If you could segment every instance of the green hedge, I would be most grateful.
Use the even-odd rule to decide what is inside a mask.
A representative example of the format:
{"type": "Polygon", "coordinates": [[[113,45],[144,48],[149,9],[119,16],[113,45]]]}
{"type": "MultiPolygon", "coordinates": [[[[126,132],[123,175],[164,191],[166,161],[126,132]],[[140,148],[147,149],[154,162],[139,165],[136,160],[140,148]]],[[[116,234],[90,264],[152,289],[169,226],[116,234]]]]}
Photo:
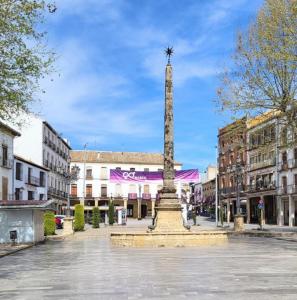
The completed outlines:
{"type": "Polygon", "coordinates": [[[84,206],[80,204],[76,204],[75,206],[74,221],[74,231],[83,231],[84,229],[85,224],[84,213],[84,206]]]}
{"type": "Polygon", "coordinates": [[[44,214],[44,235],[46,236],[50,235],[54,235],[55,233],[56,225],[55,220],[55,216],[53,212],[51,211],[46,211],[44,214]]]}
{"type": "Polygon", "coordinates": [[[98,228],[101,226],[99,225],[101,220],[100,219],[100,212],[98,207],[94,207],[93,209],[92,218],[92,222],[93,228],[98,228]]]}
{"type": "Polygon", "coordinates": [[[109,221],[109,225],[113,225],[114,223],[114,206],[113,202],[110,202],[109,205],[108,215],[109,221]]]}

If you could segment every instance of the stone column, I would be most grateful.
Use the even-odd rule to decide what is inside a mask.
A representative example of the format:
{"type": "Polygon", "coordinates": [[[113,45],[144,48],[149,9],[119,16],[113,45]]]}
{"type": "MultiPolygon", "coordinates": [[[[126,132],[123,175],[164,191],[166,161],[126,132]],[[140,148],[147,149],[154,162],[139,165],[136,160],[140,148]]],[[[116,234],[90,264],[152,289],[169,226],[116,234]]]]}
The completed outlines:
{"type": "Polygon", "coordinates": [[[260,198],[263,203],[263,209],[261,209],[261,217],[262,219],[261,226],[265,225],[266,221],[265,223],[265,207],[264,196],[260,196],[260,198]]]}
{"type": "Polygon", "coordinates": [[[98,199],[95,199],[95,207],[98,207],[98,199]]]}
{"type": "Polygon", "coordinates": [[[124,199],[124,207],[127,211],[127,204],[128,200],[126,199],[124,199]]]}
{"type": "Polygon", "coordinates": [[[295,203],[293,199],[292,195],[289,195],[289,226],[292,227],[294,226],[295,212],[295,203]]]}
{"type": "Polygon", "coordinates": [[[248,197],[246,204],[247,219],[247,224],[250,224],[250,200],[248,197]]]}
{"type": "Polygon", "coordinates": [[[151,204],[152,218],[156,217],[155,216],[155,200],[152,199],[151,202],[151,204]]]}
{"type": "Polygon", "coordinates": [[[279,226],[282,226],[284,222],[284,214],[283,210],[282,201],[280,196],[277,196],[277,222],[279,226]]]}
{"type": "Polygon", "coordinates": [[[80,204],[84,206],[84,198],[82,197],[78,199],[80,200],[80,204]]]}
{"type": "Polygon", "coordinates": [[[228,225],[230,225],[230,203],[228,199],[227,204],[227,220],[226,220],[228,225]]]}
{"type": "Polygon", "coordinates": [[[138,211],[137,216],[138,220],[142,219],[141,218],[141,198],[138,198],[137,207],[137,213],[138,211]]]}

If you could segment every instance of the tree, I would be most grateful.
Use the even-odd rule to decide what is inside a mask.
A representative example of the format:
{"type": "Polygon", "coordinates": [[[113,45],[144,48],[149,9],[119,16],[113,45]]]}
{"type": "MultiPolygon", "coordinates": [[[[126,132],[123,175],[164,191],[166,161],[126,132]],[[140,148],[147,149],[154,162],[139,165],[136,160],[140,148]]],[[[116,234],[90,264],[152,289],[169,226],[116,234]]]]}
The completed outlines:
{"type": "Polygon", "coordinates": [[[92,222],[93,228],[99,228],[100,226],[100,212],[98,207],[94,207],[93,210],[92,218],[92,222]]]}
{"type": "Polygon", "coordinates": [[[224,72],[221,79],[221,86],[217,89],[219,109],[228,110],[237,115],[255,116],[269,110],[277,112],[286,126],[290,126],[292,130],[296,133],[297,125],[297,101],[296,97],[297,89],[297,0],[266,0],[263,6],[259,11],[255,22],[250,25],[249,30],[245,33],[239,33],[237,40],[237,47],[233,58],[234,66],[230,69],[224,72]]]}
{"type": "Polygon", "coordinates": [[[113,225],[114,223],[114,205],[112,201],[110,201],[109,204],[108,216],[109,218],[109,225],[113,225]]]}
{"type": "Polygon", "coordinates": [[[55,220],[55,216],[53,212],[51,211],[46,211],[44,214],[44,235],[46,236],[50,235],[54,235],[55,233],[56,225],[55,220]]]}
{"type": "Polygon", "coordinates": [[[39,89],[39,81],[47,74],[52,71],[51,67],[54,59],[54,54],[47,49],[45,41],[46,32],[40,30],[40,25],[44,22],[46,12],[53,13],[56,9],[54,5],[44,0],[0,0],[0,118],[12,121],[20,112],[29,110],[29,104],[33,101],[34,95],[39,89]]]}
{"type": "Polygon", "coordinates": [[[84,215],[84,206],[79,204],[77,204],[75,205],[74,222],[74,231],[83,231],[84,229],[85,224],[84,215]]]}

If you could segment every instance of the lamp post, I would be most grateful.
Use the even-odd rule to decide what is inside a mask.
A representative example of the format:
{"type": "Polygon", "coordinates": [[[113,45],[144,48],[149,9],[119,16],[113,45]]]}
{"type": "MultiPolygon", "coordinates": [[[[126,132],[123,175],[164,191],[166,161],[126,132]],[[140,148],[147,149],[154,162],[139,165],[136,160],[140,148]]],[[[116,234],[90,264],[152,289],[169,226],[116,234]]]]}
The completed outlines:
{"type": "Polygon", "coordinates": [[[67,207],[66,218],[64,218],[64,229],[63,227],[64,234],[72,234],[73,232],[72,222],[73,220],[70,213],[70,186],[71,182],[75,181],[78,179],[78,175],[80,171],[80,168],[76,165],[71,168],[70,173],[69,171],[64,174],[67,181],[68,190],[67,199],[67,207]]]}
{"type": "Polygon", "coordinates": [[[241,161],[239,155],[236,160],[235,170],[236,182],[236,214],[234,218],[234,230],[237,231],[243,231],[244,223],[243,215],[241,214],[240,207],[240,192],[239,187],[242,181],[242,166],[241,161]]]}
{"type": "Polygon", "coordinates": [[[71,182],[76,181],[78,179],[78,175],[80,171],[80,168],[76,165],[71,168],[70,172],[69,172],[65,174],[66,176],[68,188],[67,203],[67,217],[70,217],[70,188],[71,182]]]}

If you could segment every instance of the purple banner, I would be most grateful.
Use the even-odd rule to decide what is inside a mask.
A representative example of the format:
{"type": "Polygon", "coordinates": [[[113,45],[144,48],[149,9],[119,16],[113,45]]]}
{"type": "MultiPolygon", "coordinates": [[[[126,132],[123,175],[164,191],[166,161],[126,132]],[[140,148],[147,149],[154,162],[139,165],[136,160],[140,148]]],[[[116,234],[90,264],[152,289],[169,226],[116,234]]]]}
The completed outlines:
{"type": "MultiPolygon", "coordinates": [[[[111,169],[110,172],[110,180],[111,182],[122,183],[129,182],[127,183],[136,182],[149,182],[162,181],[163,179],[163,172],[159,171],[128,171],[111,169]]],[[[175,181],[178,182],[197,182],[199,178],[199,173],[197,169],[192,169],[188,170],[180,170],[176,171],[175,176],[175,181]]]]}

